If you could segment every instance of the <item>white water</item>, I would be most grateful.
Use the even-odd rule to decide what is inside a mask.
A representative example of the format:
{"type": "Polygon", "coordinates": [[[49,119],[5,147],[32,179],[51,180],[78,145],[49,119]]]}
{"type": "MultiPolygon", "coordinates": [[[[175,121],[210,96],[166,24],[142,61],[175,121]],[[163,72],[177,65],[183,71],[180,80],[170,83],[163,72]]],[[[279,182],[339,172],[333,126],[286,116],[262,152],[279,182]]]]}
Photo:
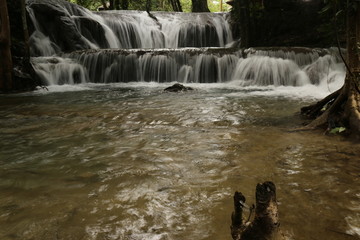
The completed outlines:
{"type": "MultiPolygon", "coordinates": [[[[196,91],[205,92],[211,92],[221,90],[227,90],[232,92],[224,93],[224,97],[235,97],[244,98],[252,96],[276,97],[280,97],[297,100],[315,101],[325,97],[342,86],[341,82],[331,84],[326,87],[308,84],[308,85],[295,87],[291,86],[250,86],[244,87],[236,80],[225,83],[187,83],[184,85],[191,87],[196,91]]],[[[60,92],[74,92],[94,90],[94,89],[111,87],[117,89],[117,88],[136,89],[142,88],[151,90],[154,89],[161,93],[163,89],[177,82],[162,83],[152,82],[131,82],[125,83],[96,84],[92,83],[76,84],[53,85],[47,86],[47,89],[40,88],[32,94],[39,95],[44,95],[60,92]]]]}
{"type": "MultiPolygon", "coordinates": [[[[247,58],[242,58],[237,53],[219,56],[214,54],[206,54],[192,55],[185,52],[167,52],[163,53],[157,52],[149,52],[140,56],[134,52],[128,55],[124,54],[96,52],[92,54],[83,53],[72,55],[64,59],[58,58],[55,62],[59,63],[59,66],[54,65],[54,58],[38,59],[35,68],[49,85],[84,83],[148,82],[165,83],[179,82],[188,84],[207,83],[222,83],[231,87],[262,87],[278,89],[278,91],[270,91],[276,94],[282,92],[285,96],[288,90],[292,95],[321,97],[337,90],[342,86],[345,76],[344,65],[336,60],[336,56],[328,55],[318,58],[306,65],[298,65],[292,60],[265,56],[253,55],[247,58]]],[[[272,94],[267,92],[261,94],[272,94]]]]}
{"type": "Polygon", "coordinates": [[[40,58],[32,58],[32,62],[35,70],[38,75],[43,81],[47,81],[48,85],[76,84],[82,83],[86,83],[88,78],[85,70],[83,66],[73,60],[68,58],[54,57],[42,57],[40,58]]]}
{"type": "MultiPolygon", "coordinates": [[[[75,33],[70,33],[71,38],[78,35],[81,36],[77,43],[79,49],[96,49],[105,46],[116,49],[121,48],[131,49],[132,48],[168,48],[191,47],[224,47],[233,41],[229,25],[225,18],[227,14],[213,13],[176,13],[154,12],[150,13],[157,19],[151,18],[147,12],[135,11],[116,11],[92,12],[84,8],[65,2],[57,2],[48,0],[56,7],[56,11],[61,12],[64,16],[56,16],[53,24],[58,25],[58,29],[69,29],[75,33]],[[85,31],[82,28],[82,20],[91,24],[93,28],[87,26],[85,31]],[[103,34],[106,40],[96,39],[103,34]],[[59,26],[62,24],[66,25],[65,27],[59,26]],[[62,23],[63,19],[67,23],[62,23]]],[[[45,30],[48,26],[46,22],[42,21],[38,21],[37,16],[42,14],[33,9],[32,4],[36,5],[36,3],[31,3],[27,9],[35,29],[31,37],[31,52],[33,56],[50,56],[67,50],[60,47],[63,43],[57,44],[58,39],[53,39],[45,30]]]]}
{"type": "MultiPolygon", "coordinates": [[[[35,30],[30,37],[30,48],[32,56],[54,56],[62,51],[61,47],[54,43],[47,34],[43,32],[43,27],[36,17],[34,11],[30,6],[26,7],[35,30]]],[[[77,15],[84,16],[99,22],[103,27],[105,32],[105,36],[109,43],[113,47],[118,47],[118,44],[114,43],[115,38],[111,30],[104,24],[102,19],[93,14],[88,10],[84,8],[76,8],[76,11],[66,5],[56,4],[57,8],[61,9],[65,14],[64,18],[71,21],[74,26],[77,26],[75,20],[77,15]]],[[[92,42],[84,36],[80,34],[83,42],[89,48],[95,49],[99,48],[96,44],[92,42]]]]}
{"type": "MultiPolygon", "coordinates": [[[[276,180],[279,190],[282,223],[286,231],[293,231],[297,239],[309,239],[317,235],[321,239],[340,239],[337,231],[323,232],[332,226],[339,227],[339,232],[359,236],[359,211],[356,192],[357,154],[350,148],[341,148],[342,143],[321,136],[290,134],[285,130],[297,119],[288,116],[313,100],[320,99],[341,87],[345,76],[344,66],[332,52],[323,56],[317,52],[299,53],[291,50],[269,51],[247,49],[247,59],[238,52],[224,54],[207,52],[197,53],[190,49],[179,51],[154,50],[144,54],[137,50],[126,52],[99,51],[59,55],[60,49],[38,27],[32,38],[32,44],[45,56],[58,56],[33,58],[34,66],[39,75],[49,86],[24,95],[32,97],[14,96],[24,104],[13,106],[13,97],[7,99],[9,106],[2,109],[5,119],[1,127],[5,157],[2,179],[4,196],[1,211],[2,220],[9,218],[1,234],[8,236],[26,236],[30,239],[41,239],[52,234],[53,238],[123,239],[224,239],[230,236],[228,227],[232,208],[231,195],[235,190],[244,190],[251,196],[254,184],[265,178],[276,180]],[[196,90],[189,93],[164,93],[163,89],[179,81],[196,90]],[[313,222],[319,223],[319,228],[313,229],[313,222]],[[22,146],[15,150],[12,146],[22,146]]],[[[207,30],[199,25],[207,15],[198,15],[192,23],[190,15],[157,14],[161,27],[145,13],[127,13],[114,12],[106,16],[86,12],[82,14],[98,22],[104,30],[108,46],[113,48],[138,47],[176,47],[179,42],[186,42],[186,35],[198,39],[198,43],[203,42],[202,35],[195,33],[207,30]],[[129,20],[116,23],[117,15],[129,20]]],[[[226,25],[223,17],[216,17],[213,24],[221,47],[229,42],[226,25]]],[[[84,36],[85,44],[94,49],[99,47],[84,36]]],[[[69,9],[69,15],[79,14],[69,9]]]]}
{"type": "MultiPolygon", "coordinates": [[[[343,84],[345,70],[336,53],[330,49],[324,56],[324,50],[316,50],[298,51],[290,49],[276,50],[261,50],[251,49],[243,50],[248,57],[242,57],[241,51],[225,53],[204,50],[200,52],[195,48],[185,48],[181,50],[167,50],[158,48],[177,48],[187,46],[210,46],[217,45],[223,47],[233,41],[228,23],[224,14],[196,13],[198,14],[153,12],[156,19],[150,17],[148,13],[136,11],[115,11],[94,13],[69,3],[58,4],[62,1],[56,1],[57,6],[81,33],[81,19],[89,19],[102,29],[106,43],[94,42],[96,37],[86,38],[84,34],[80,37],[85,49],[98,49],[100,44],[114,49],[123,48],[150,48],[154,50],[131,50],[127,52],[111,51],[76,52],[64,55],[59,53],[61,49],[58,45],[51,41],[51,37],[44,33],[44,27],[37,20],[36,15],[30,5],[28,9],[36,30],[31,36],[33,53],[42,56],[55,56],[32,58],[35,69],[46,84],[51,85],[99,83],[107,84],[112,83],[146,82],[163,83],[179,82],[189,84],[199,84],[210,83],[232,88],[260,88],[248,94],[305,96],[319,98],[338,89],[343,84]]],[[[94,29],[88,31],[97,31],[95,26],[94,29]]]]}
{"type": "Polygon", "coordinates": [[[155,12],[151,13],[156,19],[150,17],[147,12],[135,11],[108,11],[97,13],[106,23],[112,30],[120,44],[119,48],[169,48],[192,47],[205,47],[209,46],[216,47],[224,47],[233,41],[229,25],[225,18],[225,14],[205,13],[177,13],[155,12]],[[209,35],[209,29],[213,29],[215,35],[209,35]],[[215,43],[213,39],[217,40],[215,43]]]}

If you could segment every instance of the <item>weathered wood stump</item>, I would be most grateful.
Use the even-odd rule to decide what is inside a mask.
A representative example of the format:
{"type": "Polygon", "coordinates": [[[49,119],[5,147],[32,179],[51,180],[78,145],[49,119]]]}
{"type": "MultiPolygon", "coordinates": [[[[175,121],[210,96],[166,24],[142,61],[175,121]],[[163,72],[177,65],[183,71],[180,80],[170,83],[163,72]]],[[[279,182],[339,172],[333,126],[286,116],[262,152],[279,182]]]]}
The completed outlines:
{"type": "Polygon", "coordinates": [[[261,184],[258,184],[256,188],[256,195],[255,216],[251,222],[250,219],[244,220],[242,216],[243,210],[246,206],[245,203],[246,200],[242,193],[238,192],[235,192],[234,199],[234,211],[232,215],[231,235],[234,240],[263,240],[278,239],[276,240],[284,239],[283,235],[280,233],[279,228],[278,210],[276,198],[276,188],[274,183],[268,181],[261,184]]]}

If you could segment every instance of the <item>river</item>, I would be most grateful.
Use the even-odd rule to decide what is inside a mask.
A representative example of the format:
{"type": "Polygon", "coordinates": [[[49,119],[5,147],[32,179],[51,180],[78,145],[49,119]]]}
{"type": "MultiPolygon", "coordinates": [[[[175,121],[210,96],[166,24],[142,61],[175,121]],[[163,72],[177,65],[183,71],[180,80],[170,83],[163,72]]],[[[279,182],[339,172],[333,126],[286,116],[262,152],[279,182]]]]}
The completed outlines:
{"type": "Polygon", "coordinates": [[[233,206],[232,197],[236,190],[241,191],[247,198],[248,205],[253,204],[256,183],[270,180],[276,184],[281,228],[291,239],[301,240],[318,239],[336,240],[360,239],[360,150],[358,145],[338,136],[324,135],[321,131],[301,132],[291,131],[301,125],[303,121],[297,113],[301,107],[316,100],[313,93],[300,87],[237,87],[233,84],[189,84],[195,91],[176,93],[169,93],[161,91],[170,83],[124,83],[120,84],[95,84],[50,86],[48,91],[41,89],[32,93],[0,96],[0,238],[4,240],[17,239],[103,239],[166,240],[195,239],[199,240],[230,239],[230,218],[233,206]]]}
{"type": "Polygon", "coordinates": [[[345,68],[336,49],[280,48],[256,49],[237,49],[238,39],[233,39],[228,20],[228,13],[176,13],[127,11],[93,12],[63,0],[27,0],[27,9],[31,23],[30,50],[35,71],[49,90],[39,89],[35,92],[0,96],[0,240],[105,240],[230,240],[230,219],[233,208],[233,193],[240,190],[246,197],[249,207],[254,201],[256,183],[272,181],[276,184],[281,229],[291,240],[345,240],[360,239],[360,152],[359,145],[336,135],[325,135],[322,131],[294,132],[304,121],[298,114],[301,107],[317,101],[340,88],[344,82],[345,68]],[[195,89],[189,92],[169,93],[162,90],[176,82],[180,82],[195,89]]]}

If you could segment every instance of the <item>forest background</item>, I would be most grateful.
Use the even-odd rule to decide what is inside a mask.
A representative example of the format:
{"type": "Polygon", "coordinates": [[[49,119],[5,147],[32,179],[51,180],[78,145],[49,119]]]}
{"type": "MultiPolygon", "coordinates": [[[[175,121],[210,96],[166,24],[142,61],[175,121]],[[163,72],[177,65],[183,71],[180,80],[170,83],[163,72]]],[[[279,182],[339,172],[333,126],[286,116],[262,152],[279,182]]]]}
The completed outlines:
{"type": "MultiPolygon", "coordinates": [[[[91,10],[97,10],[104,7],[104,4],[106,4],[107,8],[121,10],[146,10],[148,5],[150,5],[152,11],[174,11],[173,5],[175,2],[179,2],[181,6],[181,10],[184,12],[192,12],[192,0],[158,0],[117,0],[113,1],[95,0],[68,0],[71,2],[82,6],[87,8],[91,10]]],[[[225,0],[219,1],[221,0],[208,0],[207,5],[210,12],[214,12],[229,11],[231,7],[227,4],[225,0]]]]}

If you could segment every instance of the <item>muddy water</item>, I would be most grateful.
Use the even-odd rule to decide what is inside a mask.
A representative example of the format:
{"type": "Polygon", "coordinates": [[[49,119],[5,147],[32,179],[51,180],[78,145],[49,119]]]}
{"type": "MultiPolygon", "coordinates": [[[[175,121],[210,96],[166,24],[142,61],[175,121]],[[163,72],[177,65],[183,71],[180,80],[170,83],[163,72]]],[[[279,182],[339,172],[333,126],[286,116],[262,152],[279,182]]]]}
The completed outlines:
{"type": "Polygon", "coordinates": [[[0,239],[128,239],[137,240],[194,239],[213,240],[231,239],[229,231],[233,192],[238,190],[243,192],[249,205],[254,202],[254,191],[257,183],[271,179],[277,186],[281,227],[291,239],[303,240],[316,239],[338,240],[343,239],[360,239],[360,150],[358,145],[335,136],[330,137],[310,132],[288,132],[302,122],[295,114],[298,108],[314,100],[281,96],[270,96],[265,88],[254,95],[252,89],[238,90],[218,87],[201,88],[189,93],[161,93],[162,86],[116,86],[102,85],[79,91],[45,93],[41,92],[24,95],[0,96],[0,239]]]}

